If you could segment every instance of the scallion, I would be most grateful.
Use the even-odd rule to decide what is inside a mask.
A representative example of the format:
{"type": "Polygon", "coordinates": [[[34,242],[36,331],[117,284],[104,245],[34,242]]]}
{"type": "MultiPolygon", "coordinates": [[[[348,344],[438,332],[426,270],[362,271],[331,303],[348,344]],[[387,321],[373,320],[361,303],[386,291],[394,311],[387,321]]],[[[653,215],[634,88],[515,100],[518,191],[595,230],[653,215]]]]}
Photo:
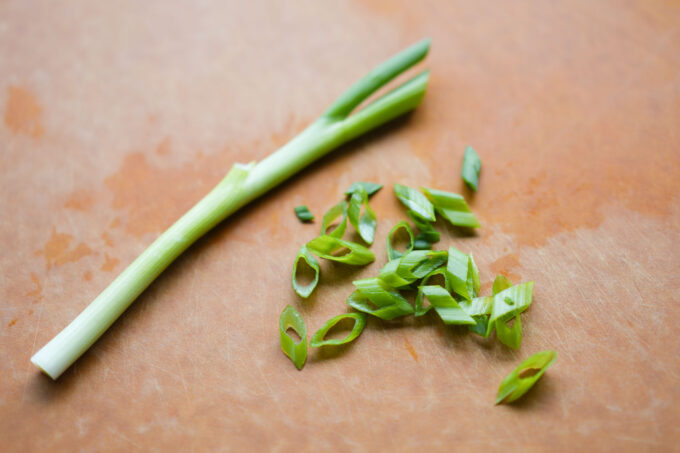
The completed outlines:
{"type": "Polygon", "coordinates": [[[461,175],[464,182],[472,191],[477,191],[479,182],[479,176],[481,169],[481,160],[475,150],[471,147],[467,146],[464,153],[461,175]]]}
{"type": "Polygon", "coordinates": [[[356,339],[362,332],[366,324],[366,315],[359,313],[346,313],[334,317],[327,321],[312,337],[309,343],[311,347],[318,347],[330,345],[340,345],[348,343],[356,339]],[[352,330],[345,338],[339,339],[325,339],[325,337],[334,326],[347,319],[351,319],[354,322],[352,330]]]}
{"type": "Polygon", "coordinates": [[[224,180],[157,239],[130,265],[69,325],[31,358],[32,362],[55,380],[102,335],[135,299],[183,252],[199,238],[241,207],[264,194],[335,148],[415,108],[424,96],[428,78],[427,71],[409,80],[356,112],[351,114],[371,94],[425,57],[431,42],[427,39],[413,45],[381,64],[354,85],[336,100],[323,115],[287,144],[260,162],[246,166],[236,164],[224,180]]]}
{"type": "Polygon", "coordinates": [[[283,311],[280,317],[279,324],[281,346],[282,350],[291,360],[299,370],[303,368],[307,357],[307,336],[305,324],[300,314],[292,306],[288,305],[283,311]],[[288,329],[293,329],[300,338],[300,342],[293,339],[288,332],[288,329]]]}
{"type": "Polygon", "coordinates": [[[554,362],[557,356],[557,352],[553,350],[539,352],[531,356],[524,361],[509,374],[502,382],[499,387],[496,400],[496,404],[510,403],[516,400],[525,394],[542,376],[545,372],[554,362]]]}
{"type": "Polygon", "coordinates": [[[314,218],[313,214],[311,213],[306,205],[295,206],[294,211],[296,215],[301,222],[309,222],[313,220],[314,218]]]}

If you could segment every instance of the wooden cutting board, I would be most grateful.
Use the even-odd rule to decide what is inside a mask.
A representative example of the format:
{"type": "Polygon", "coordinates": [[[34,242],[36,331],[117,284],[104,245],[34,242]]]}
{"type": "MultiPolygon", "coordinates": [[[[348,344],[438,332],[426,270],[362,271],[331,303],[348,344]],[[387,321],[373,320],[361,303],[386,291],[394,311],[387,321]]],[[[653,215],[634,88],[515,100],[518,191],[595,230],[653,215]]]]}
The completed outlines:
{"type": "Polygon", "coordinates": [[[0,356],[0,451],[378,451],[382,450],[671,451],[680,442],[680,296],[680,198],[680,6],[673,1],[354,2],[28,2],[17,0],[0,3],[0,356]],[[241,212],[197,243],[150,287],[101,340],[55,383],[37,372],[28,358],[71,320],[158,235],[217,182],[233,163],[262,159],[305,127],[340,93],[373,66],[423,36],[432,36],[432,51],[424,64],[433,72],[425,101],[413,114],[339,150],[241,212]],[[496,273],[535,283],[535,303],[523,317],[524,339],[519,352],[442,324],[435,316],[386,323],[371,319],[358,342],[338,351],[312,351],[305,369],[299,373],[280,351],[277,320],[286,303],[298,307],[312,333],[332,316],[343,312],[353,279],[375,275],[385,261],[385,236],[393,224],[407,217],[391,191],[394,182],[464,193],[483,226],[473,237],[442,225],[441,249],[454,245],[474,254],[487,292],[496,273]],[[290,270],[298,247],[316,235],[320,224],[302,225],[293,214],[294,206],[305,202],[317,217],[340,199],[344,190],[358,179],[379,182],[386,186],[371,202],[379,219],[374,264],[359,270],[323,264],[321,285],[310,300],[301,301],[290,288],[290,270]],[[523,359],[544,348],[559,351],[558,361],[524,400],[513,406],[493,406],[499,381],[523,359]],[[474,146],[484,161],[479,193],[463,189],[459,175],[464,146],[474,146]]]}

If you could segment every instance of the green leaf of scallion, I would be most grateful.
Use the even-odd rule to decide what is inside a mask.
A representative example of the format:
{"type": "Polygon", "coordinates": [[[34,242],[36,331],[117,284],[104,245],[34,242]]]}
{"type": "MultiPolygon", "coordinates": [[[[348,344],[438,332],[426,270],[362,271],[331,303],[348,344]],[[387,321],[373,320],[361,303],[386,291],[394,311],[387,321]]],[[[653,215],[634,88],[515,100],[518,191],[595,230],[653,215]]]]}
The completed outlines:
{"type": "Polygon", "coordinates": [[[434,222],[435,221],[434,208],[433,204],[419,191],[415,189],[396,183],[394,185],[394,192],[397,197],[407,208],[426,220],[434,222]]]}
{"type": "Polygon", "coordinates": [[[430,304],[441,318],[445,324],[468,325],[476,325],[475,320],[469,316],[447,290],[440,286],[436,285],[419,286],[419,291],[423,296],[427,298],[430,304]]]}
{"type": "Polygon", "coordinates": [[[355,281],[352,283],[358,288],[347,298],[347,304],[351,307],[359,311],[387,320],[413,313],[413,308],[409,302],[397,291],[378,278],[369,278],[355,281]]]}
{"type": "Polygon", "coordinates": [[[472,228],[476,228],[481,226],[470,209],[465,200],[462,196],[457,194],[434,189],[420,188],[432,204],[439,215],[443,217],[453,225],[458,226],[472,228]]]}
{"type": "Polygon", "coordinates": [[[553,350],[548,350],[539,352],[531,356],[524,361],[507,376],[501,383],[499,387],[496,400],[496,404],[510,403],[516,400],[525,394],[542,376],[545,372],[554,362],[557,356],[557,352],[553,350]]]}
{"type": "Polygon", "coordinates": [[[351,195],[347,212],[348,219],[357,231],[362,239],[368,244],[372,244],[374,239],[377,223],[376,216],[368,204],[368,195],[366,190],[360,185],[351,195]],[[365,208],[361,214],[362,207],[365,208]]]}
{"type": "Polygon", "coordinates": [[[479,176],[482,166],[481,159],[473,148],[469,146],[467,146],[464,153],[461,175],[464,182],[472,191],[477,191],[479,182],[479,176]]]}
{"type": "Polygon", "coordinates": [[[305,324],[301,316],[292,306],[288,305],[283,311],[280,317],[279,323],[281,346],[282,350],[291,360],[299,370],[304,366],[307,356],[307,337],[305,324]],[[300,338],[299,342],[292,338],[287,332],[289,328],[294,330],[300,338]]]}
{"type": "Polygon", "coordinates": [[[319,347],[329,345],[340,345],[348,343],[356,339],[362,332],[366,324],[366,316],[361,313],[346,313],[334,317],[327,321],[312,337],[309,343],[311,347],[319,347]],[[352,319],[354,323],[352,330],[344,339],[330,339],[326,340],[325,337],[333,327],[346,319],[352,319]]]}

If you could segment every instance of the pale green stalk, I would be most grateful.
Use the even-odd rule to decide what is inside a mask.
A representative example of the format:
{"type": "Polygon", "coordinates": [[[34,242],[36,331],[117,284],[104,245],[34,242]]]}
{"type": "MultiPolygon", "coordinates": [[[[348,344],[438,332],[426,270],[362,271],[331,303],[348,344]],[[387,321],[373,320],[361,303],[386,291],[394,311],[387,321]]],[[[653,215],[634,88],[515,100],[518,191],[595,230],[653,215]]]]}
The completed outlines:
{"type": "Polygon", "coordinates": [[[237,210],[281,183],[335,148],[415,108],[423,98],[428,80],[428,71],[423,72],[352,115],[348,116],[358,105],[378,89],[398,75],[424,58],[429,50],[430,40],[426,39],[404,50],[376,68],[347,91],[317,120],[295,138],[259,163],[246,166],[237,164],[217,186],[158,238],[131,264],[79,315],[62,331],[32,357],[30,361],[55,380],[100,337],[138,296],[183,252],[200,237],[237,210]]]}

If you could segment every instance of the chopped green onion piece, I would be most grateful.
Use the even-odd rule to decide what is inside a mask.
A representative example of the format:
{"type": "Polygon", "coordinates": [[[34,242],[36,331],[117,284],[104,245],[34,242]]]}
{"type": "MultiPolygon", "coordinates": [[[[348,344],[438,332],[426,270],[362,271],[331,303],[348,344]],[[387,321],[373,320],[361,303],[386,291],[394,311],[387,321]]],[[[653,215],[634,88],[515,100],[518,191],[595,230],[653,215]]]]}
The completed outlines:
{"type": "Polygon", "coordinates": [[[520,314],[528,308],[532,302],[532,296],[534,283],[531,281],[515,285],[501,291],[493,296],[493,304],[492,313],[489,320],[488,333],[495,325],[497,320],[506,322],[515,316],[520,314]]]}
{"type": "Polygon", "coordinates": [[[406,212],[420,232],[416,235],[414,243],[414,249],[419,250],[424,250],[431,249],[432,245],[440,240],[440,233],[435,230],[432,224],[413,211],[410,210],[406,212]]]}
{"type": "Polygon", "coordinates": [[[350,222],[358,232],[362,239],[368,244],[372,244],[374,239],[377,222],[375,213],[373,212],[368,203],[368,195],[365,189],[360,186],[351,195],[347,212],[348,217],[350,222]],[[362,205],[365,211],[361,214],[362,205]]]}
{"type": "Polygon", "coordinates": [[[313,291],[317,285],[319,280],[320,269],[318,260],[310,253],[306,246],[302,246],[299,251],[294,263],[292,274],[292,285],[297,294],[306,299],[313,291]],[[314,279],[309,285],[300,285],[297,281],[298,264],[302,259],[314,272],[314,279]]]}
{"type": "Polygon", "coordinates": [[[446,324],[467,325],[475,325],[476,321],[467,314],[450,294],[447,290],[437,285],[419,286],[419,292],[428,299],[431,305],[446,324]]]}
{"type": "Polygon", "coordinates": [[[493,300],[493,296],[488,296],[484,297],[476,297],[471,300],[462,300],[457,303],[475,320],[476,324],[468,328],[475,333],[486,338],[490,335],[490,330],[487,334],[488,328],[488,321],[492,310],[493,300]]]}
{"type": "Polygon", "coordinates": [[[344,235],[346,229],[347,219],[347,201],[342,201],[330,208],[324,215],[322,219],[321,230],[321,235],[327,235],[340,238],[344,235]],[[332,225],[335,220],[340,216],[342,217],[339,223],[329,232],[327,231],[332,225]]]}
{"type": "MultiPolygon", "coordinates": [[[[448,254],[448,261],[446,271],[448,274],[448,279],[450,286],[449,290],[468,300],[470,300],[477,295],[475,289],[475,275],[476,266],[470,256],[450,246],[448,254]]],[[[479,278],[477,273],[477,280],[479,278]]]]}
{"type": "Polygon", "coordinates": [[[398,199],[408,208],[424,219],[433,222],[435,221],[434,208],[433,204],[419,191],[403,185],[396,183],[394,185],[394,192],[398,199]]]}
{"type": "Polygon", "coordinates": [[[366,316],[361,313],[349,313],[336,316],[327,321],[312,337],[309,343],[311,347],[319,347],[329,345],[340,345],[348,343],[357,338],[362,332],[366,324],[366,316]],[[354,325],[351,332],[344,339],[324,339],[328,332],[337,324],[346,319],[350,319],[354,320],[354,325]]]}
{"type": "Polygon", "coordinates": [[[405,221],[401,221],[392,228],[388,234],[387,241],[387,254],[389,260],[396,259],[413,250],[414,246],[414,239],[413,232],[409,224],[405,221]],[[401,252],[393,248],[393,235],[400,229],[405,230],[409,237],[409,244],[404,252],[401,252]]]}
{"type": "Polygon", "coordinates": [[[282,351],[287,355],[299,370],[304,366],[307,356],[307,337],[305,324],[301,316],[292,306],[288,305],[283,311],[280,317],[279,323],[281,344],[282,351]],[[301,340],[297,342],[286,332],[291,327],[299,336],[301,340]]]}
{"type": "Polygon", "coordinates": [[[390,320],[400,316],[408,315],[413,313],[413,308],[409,302],[395,290],[378,278],[369,278],[355,281],[352,283],[358,288],[347,298],[347,304],[351,307],[359,311],[367,313],[385,320],[390,320]]]}
{"type": "MultiPolygon", "coordinates": [[[[522,335],[522,328],[520,314],[516,314],[514,319],[515,319],[514,323],[512,327],[508,327],[507,322],[503,319],[496,319],[494,326],[496,330],[496,335],[501,342],[512,349],[518,349],[521,343],[522,335]]],[[[508,278],[499,274],[494,281],[492,290],[494,296],[504,290],[511,287],[513,285],[508,278]]],[[[504,301],[510,305],[514,305],[514,301],[510,296],[504,297],[504,301]]],[[[490,331],[487,325],[487,331],[490,331]]]]}
{"type": "Polygon", "coordinates": [[[557,351],[549,350],[536,353],[525,360],[506,377],[500,385],[496,400],[496,404],[510,403],[516,400],[525,394],[541,377],[545,372],[554,362],[557,356],[557,351]]]}
{"type": "MultiPolygon", "coordinates": [[[[423,292],[419,290],[416,296],[415,302],[414,315],[416,317],[423,316],[432,308],[432,304],[425,307],[423,306],[424,302],[424,296],[423,292]]],[[[439,268],[432,271],[424,277],[421,282],[421,286],[426,286],[429,280],[434,277],[441,274],[444,279],[445,285],[448,287],[447,276],[443,268],[439,268]]]]}
{"type": "Polygon", "coordinates": [[[495,295],[504,290],[511,287],[512,285],[511,281],[508,278],[501,274],[496,276],[496,277],[493,283],[492,293],[495,295]]]}
{"type": "Polygon", "coordinates": [[[357,189],[362,188],[366,191],[369,197],[373,195],[382,189],[383,185],[375,183],[367,182],[355,182],[345,191],[345,195],[350,196],[354,193],[357,189]]]}
{"type": "Polygon", "coordinates": [[[313,253],[319,257],[325,259],[352,265],[364,265],[374,261],[375,257],[373,253],[365,247],[359,244],[347,241],[328,235],[324,235],[318,237],[307,243],[306,247],[313,253]]]}
{"type": "Polygon", "coordinates": [[[437,213],[449,221],[452,225],[472,228],[476,228],[481,226],[470,209],[465,200],[462,196],[457,194],[433,189],[421,188],[426,197],[432,202],[437,213]]]}
{"type": "Polygon", "coordinates": [[[314,218],[313,214],[311,213],[306,205],[301,205],[294,208],[295,213],[300,221],[305,222],[309,222],[313,220],[314,218]]]}
{"type": "Polygon", "coordinates": [[[479,174],[481,170],[481,160],[475,150],[471,147],[467,146],[464,153],[461,176],[466,185],[473,191],[478,191],[479,174]]]}
{"type": "Polygon", "coordinates": [[[514,323],[510,328],[507,323],[507,322],[501,319],[497,319],[495,323],[496,335],[499,340],[505,345],[515,350],[519,349],[522,338],[522,328],[520,316],[518,313],[514,319],[514,323]]]}
{"type": "Polygon", "coordinates": [[[401,288],[411,284],[418,279],[423,277],[444,264],[447,258],[447,251],[414,250],[397,259],[389,261],[383,268],[378,277],[393,288],[401,288]]]}

